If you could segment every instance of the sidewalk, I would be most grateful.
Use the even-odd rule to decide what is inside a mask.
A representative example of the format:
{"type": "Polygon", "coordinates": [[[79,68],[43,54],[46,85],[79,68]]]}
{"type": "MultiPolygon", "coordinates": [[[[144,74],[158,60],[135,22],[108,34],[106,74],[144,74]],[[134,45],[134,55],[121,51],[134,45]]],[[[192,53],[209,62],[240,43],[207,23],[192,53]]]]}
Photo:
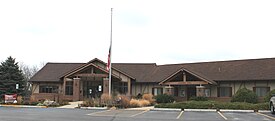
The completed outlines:
{"type": "Polygon", "coordinates": [[[23,108],[47,108],[47,106],[38,106],[24,105],[5,105],[7,104],[1,105],[0,103],[0,107],[10,107],[23,108]]]}
{"type": "Polygon", "coordinates": [[[69,105],[66,105],[58,107],[56,108],[75,108],[79,107],[80,104],[83,104],[83,101],[78,101],[76,102],[69,102],[69,105]]]}

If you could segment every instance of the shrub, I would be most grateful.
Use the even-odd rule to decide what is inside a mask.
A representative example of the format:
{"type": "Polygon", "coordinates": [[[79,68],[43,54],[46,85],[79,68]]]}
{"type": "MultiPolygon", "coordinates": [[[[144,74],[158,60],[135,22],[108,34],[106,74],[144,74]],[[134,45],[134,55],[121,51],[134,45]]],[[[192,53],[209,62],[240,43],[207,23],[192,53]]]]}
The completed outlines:
{"type": "Polygon", "coordinates": [[[175,101],[173,100],[175,100],[173,96],[165,94],[159,94],[161,95],[157,95],[155,98],[157,103],[170,103],[175,101]]]}
{"type": "Polygon", "coordinates": [[[142,99],[149,101],[150,104],[148,105],[153,104],[154,104],[155,100],[153,99],[153,95],[151,94],[144,94],[142,97],[142,99]]]}
{"type": "Polygon", "coordinates": [[[238,110],[236,109],[243,110],[268,110],[269,106],[268,103],[260,103],[256,104],[241,102],[225,102],[207,101],[186,101],[188,102],[170,103],[159,104],[154,107],[159,108],[173,108],[190,109],[233,109],[238,110]]]}
{"type": "Polygon", "coordinates": [[[101,105],[99,100],[97,97],[96,99],[92,98],[93,99],[88,99],[84,100],[82,105],[80,106],[89,107],[102,107],[102,105],[101,105]]]}
{"type": "Polygon", "coordinates": [[[142,100],[132,99],[130,101],[130,106],[133,107],[142,107],[150,105],[150,102],[148,100],[140,99],[142,100]]]}
{"type": "Polygon", "coordinates": [[[22,104],[23,102],[23,97],[22,96],[18,96],[17,98],[17,102],[18,104],[22,104]]]}
{"type": "Polygon", "coordinates": [[[130,99],[125,95],[119,95],[120,99],[120,103],[121,107],[125,108],[129,107],[130,103],[130,99]]]}
{"type": "Polygon", "coordinates": [[[208,98],[206,97],[199,96],[197,97],[191,97],[190,100],[199,101],[208,101],[208,98]]]}
{"type": "Polygon", "coordinates": [[[252,91],[248,89],[244,88],[241,89],[240,88],[232,98],[231,102],[244,102],[253,103],[257,103],[257,97],[256,93],[255,93],[252,91]]]}
{"type": "Polygon", "coordinates": [[[139,93],[135,98],[137,99],[141,99],[142,98],[142,94],[139,93]]]}
{"type": "Polygon", "coordinates": [[[102,94],[100,100],[101,98],[101,104],[105,106],[110,106],[112,103],[112,97],[108,94],[102,94]]]}
{"type": "Polygon", "coordinates": [[[148,100],[142,99],[140,100],[139,101],[141,107],[148,106],[150,105],[150,102],[148,100]]]}
{"type": "Polygon", "coordinates": [[[130,106],[133,107],[140,107],[140,104],[138,100],[136,99],[131,99],[130,102],[130,106]]]}
{"type": "Polygon", "coordinates": [[[264,98],[264,102],[269,102],[271,97],[272,97],[272,94],[275,94],[275,89],[271,90],[268,94],[266,94],[264,98]]]}

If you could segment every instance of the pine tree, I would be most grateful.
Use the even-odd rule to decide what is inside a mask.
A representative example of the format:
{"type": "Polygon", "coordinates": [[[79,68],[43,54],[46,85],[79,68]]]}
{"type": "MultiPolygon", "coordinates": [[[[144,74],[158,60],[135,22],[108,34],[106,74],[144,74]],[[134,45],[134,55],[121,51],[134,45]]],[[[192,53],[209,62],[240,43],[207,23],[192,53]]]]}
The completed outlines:
{"type": "Polygon", "coordinates": [[[1,62],[0,69],[0,95],[2,99],[3,97],[3,95],[6,94],[14,94],[23,95],[24,93],[24,89],[25,85],[24,78],[22,71],[20,70],[17,62],[15,62],[15,59],[10,56],[3,62],[1,62]],[[19,84],[19,88],[17,90],[16,88],[16,84],[19,84]]]}

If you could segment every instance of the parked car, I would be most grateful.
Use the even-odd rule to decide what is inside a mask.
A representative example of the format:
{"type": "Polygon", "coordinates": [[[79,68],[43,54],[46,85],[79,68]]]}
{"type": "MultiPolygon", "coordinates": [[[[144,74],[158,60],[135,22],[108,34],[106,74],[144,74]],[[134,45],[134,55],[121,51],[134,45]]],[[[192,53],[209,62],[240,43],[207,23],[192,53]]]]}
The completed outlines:
{"type": "Polygon", "coordinates": [[[274,103],[275,105],[275,94],[271,94],[273,95],[271,96],[269,105],[271,113],[274,114],[275,114],[274,103]]]}

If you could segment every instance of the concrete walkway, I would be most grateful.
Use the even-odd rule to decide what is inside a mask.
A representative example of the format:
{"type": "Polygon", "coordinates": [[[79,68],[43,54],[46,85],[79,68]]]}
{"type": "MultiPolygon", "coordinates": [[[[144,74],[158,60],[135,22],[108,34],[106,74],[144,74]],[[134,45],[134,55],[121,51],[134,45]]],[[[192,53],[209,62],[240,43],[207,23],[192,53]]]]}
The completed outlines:
{"type": "Polygon", "coordinates": [[[69,105],[66,105],[58,107],[56,108],[76,108],[81,104],[83,104],[83,101],[79,101],[75,102],[69,102],[69,105]]]}

